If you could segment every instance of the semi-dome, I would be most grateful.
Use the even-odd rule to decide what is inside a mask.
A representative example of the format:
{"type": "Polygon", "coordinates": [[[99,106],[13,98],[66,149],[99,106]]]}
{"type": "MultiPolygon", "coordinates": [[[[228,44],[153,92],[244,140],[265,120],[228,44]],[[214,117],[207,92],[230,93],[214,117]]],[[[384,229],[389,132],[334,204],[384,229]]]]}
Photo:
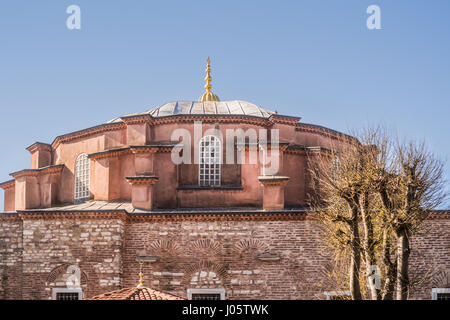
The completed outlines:
{"type": "MultiPolygon", "coordinates": [[[[155,118],[182,115],[241,115],[265,118],[271,117],[269,116],[275,113],[249,102],[238,100],[231,101],[206,101],[202,102],[192,101],[182,101],[170,102],[156,108],[140,113],[126,115],[125,117],[130,116],[144,115],[148,114],[155,118]]],[[[109,121],[109,123],[121,122],[120,117],[109,121]]]]}

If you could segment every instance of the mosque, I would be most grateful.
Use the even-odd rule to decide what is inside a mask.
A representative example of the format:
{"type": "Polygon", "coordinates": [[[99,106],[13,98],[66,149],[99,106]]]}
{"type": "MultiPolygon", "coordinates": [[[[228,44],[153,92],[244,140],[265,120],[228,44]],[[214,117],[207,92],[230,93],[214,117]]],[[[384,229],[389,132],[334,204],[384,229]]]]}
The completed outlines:
{"type": "MultiPolygon", "coordinates": [[[[0,184],[4,192],[4,212],[0,214],[0,299],[87,299],[110,291],[115,292],[134,287],[141,271],[143,283],[153,290],[185,299],[330,299],[347,294],[332,287],[325,276],[330,259],[321,243],[318,223],[307,207],[307,197],[311,194],[308,157],[327,156],[332,147],[351,137],[331,129],[302,122],[299,117],[282,115],[249,102],[238,100],[222,101],[212,92],[210,63],[208,58],[205,92],[198,101],[174,101],[141,113],[124,115],[97,126],[58,136],[51,144],[36,142],[27,148],[31,155],[31,168],[11,173],[12,180],[0,184]]],[[[442,271],[436,281],[413,290],[411,299],[432,299],[450,294],[450,212],[435,212],[427,222],[431,233],[415,239],[410,263],[420,266],[426,261],[433,261],[442,271]]]]}

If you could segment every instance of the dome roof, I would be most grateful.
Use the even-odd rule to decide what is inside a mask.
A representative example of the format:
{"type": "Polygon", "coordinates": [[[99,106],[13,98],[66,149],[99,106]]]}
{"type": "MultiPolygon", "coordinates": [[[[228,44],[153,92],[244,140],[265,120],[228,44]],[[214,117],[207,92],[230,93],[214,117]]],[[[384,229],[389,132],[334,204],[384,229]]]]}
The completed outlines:
{"type": "MultiPolygon", "coordinates": [[[[129,116],[135,116],[148,114],[155,118],[179,115],[242,115],[266,118],[270,117],[274,113],[254,104],[244,101],[236,100],[231,101],[207,101],[201,102],[183,101],[169,102],[159,107],[145,112],[126,115],[129,116]]],[[[110,123],[121,122],[120,117],[107,122],[110,123]]]]}

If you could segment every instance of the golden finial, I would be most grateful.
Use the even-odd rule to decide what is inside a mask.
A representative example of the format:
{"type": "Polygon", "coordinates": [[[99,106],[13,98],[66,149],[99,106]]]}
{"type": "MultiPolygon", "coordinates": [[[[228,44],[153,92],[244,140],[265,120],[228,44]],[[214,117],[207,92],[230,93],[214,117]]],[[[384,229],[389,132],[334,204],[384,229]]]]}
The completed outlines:
{"type": "Polygon", "coordinates": [[[200,101],[220,101],[217,95],[214,94],[211,90],[212,87],[211,84],[212,79],[210,75],[211,71],[210,64],[210,60],[209,56],[207,60],[206,77],[205,76],[206,85],[203,87],[207,90],[206,91],[202,96],[200,99],[200,101]]]}
{"type": "Polygon", "coordinates": [[[143,263],[141,261],[140,266],[139,281],[137,287],[138,288],[145,288],[144,283],[144,274],[142,272],[142,267],[143,263]]]}

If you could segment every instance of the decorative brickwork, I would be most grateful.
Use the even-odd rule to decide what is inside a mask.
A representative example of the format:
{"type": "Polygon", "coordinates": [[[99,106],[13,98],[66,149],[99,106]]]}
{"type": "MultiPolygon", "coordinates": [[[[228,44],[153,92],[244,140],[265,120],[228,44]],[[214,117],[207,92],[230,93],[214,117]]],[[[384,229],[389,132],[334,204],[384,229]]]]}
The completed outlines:
{"type": "MultiPolygon", "coordinates": [[[[127,218],[116,213],[104,214],[90,212],[83,214],[67,213],[63,215],[41,213],[14,215],[0,215],[0,299],[50,299],[54,288],[65,288],[72,269],[80,269],[80,283],[85,299],[110,291],[137,285],[139,268],[136,257],[142,255],[157,256],[156,262],[143,263],[144,282],[149,287],[186,298],[188,288],[226,289],[226,299],[324,299],[323,291],[334,291],[324,275],[331,261],[322,246],[318,222],[313,219],[305,219],[306,214],[296,213],[303,219],[284,219],[282,215],[269,215],[270,219],[255,219],[266,215],[261,212],[247,215],[253,219],[222,219],[222,214],[208,214],[206,219],[197,219],[199,215],[184,215],[184,219],[172,219],[170,215],[160,215],[160,219],[153,219],[155,215],[146,215],[147,219],[134,219],[131,215],[127,218]],[[280,256],[279,260],[259,260],[262,254],[280,256]]],[[[450,287],[450,214],[441,212],[433,215],[426,223],[422,234],[412,239],[411,270],[412,279],[433,273],[433,277],[412,290],[410,299],[431,299],[431,289],[450,287]]]]}

